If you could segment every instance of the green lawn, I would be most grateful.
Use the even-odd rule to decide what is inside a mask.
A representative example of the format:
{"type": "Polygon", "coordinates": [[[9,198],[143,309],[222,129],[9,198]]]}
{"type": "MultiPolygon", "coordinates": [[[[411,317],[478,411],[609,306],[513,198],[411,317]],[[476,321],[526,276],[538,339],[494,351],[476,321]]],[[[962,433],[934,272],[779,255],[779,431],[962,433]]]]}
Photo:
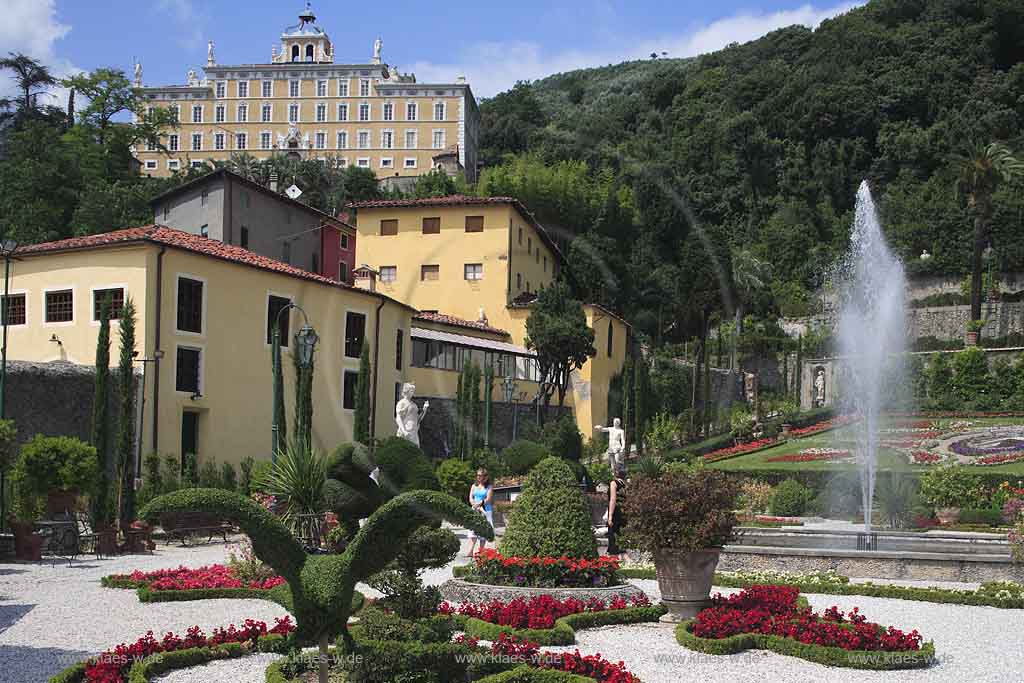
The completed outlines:
{"type": "MultiPolygon", "coordinates": [[[[797,453],[808,448],[852,448],[853,435],[850,428],[843,428],[801,439],[793,439],[772,448],[712,463],[708,466],[731,471],[769,470],[780,471],[803,471],[814,470],[837,471],[856,469],[854,462],[833,462],[823,461],[801,462],[767,462],[767,458],[797,453]]],[[[921,472],[929,467],[910,464],[906,457],[889,449],[882,449],[879,454],[879,471],[921,472]]],[[[1014,476],[1024,476],[1024,461],[1004,465],[987,467],[967,466],[972,470],[982,473],[1001,473],[1014,476]]],[[[974,418],[970,420],[975,426],[1017,424],[1024,424],[1024,418],[974,418]]],[[[952,420],[941,420],[946,424],[952,420]]],[[[910,421],[915,418],[903,418],[910,421]]]]}

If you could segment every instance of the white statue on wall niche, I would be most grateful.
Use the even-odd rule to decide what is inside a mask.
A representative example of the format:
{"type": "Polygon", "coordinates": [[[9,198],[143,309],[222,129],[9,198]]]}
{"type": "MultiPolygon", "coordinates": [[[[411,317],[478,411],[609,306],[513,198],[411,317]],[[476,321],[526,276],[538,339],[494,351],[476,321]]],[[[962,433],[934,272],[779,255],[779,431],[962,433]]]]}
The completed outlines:
{"type": "Polygon", "coordinates": [[[397,435],[419,446],[419,431],[420,423],[427,413],[429,406],[429,401],[424,402],[422,412],[413,400],[415,392],[415,385],[411,383],[405,383],[402,388],[402,398],[396,406],[396,415],[397,435]]]}
{"type": "Polygon", "coordinates": [[[215,65],[214,48],[214,41],[210,40],[208,43],[208,48],[207,65],[215,65]]]}
{"type": "Polygon", "coordinates": [[[377,64],[381,63],[381,56],[383,44],[382,38],[379,36],[375,40],[373,44],[373,63],[377,64]]]}
{"type": "Polygon", "coordinates": [[[819,408],[825,405],[825,373],[823,368],[818,368],[817,375],[814,381],[815,393],[815,402],[819,408]]]}
{"type": "Polygon", "coordinates": [[[625,461],[625,434],[624,430],[621,426],[621,419],[616,417],[613,420],[612,426],[606,427],[599,425],[595,425],[595,430],[607,433],[609,440],[607,454],[609,461],[609,465],[615,473],[622,467],[625,461]]]}

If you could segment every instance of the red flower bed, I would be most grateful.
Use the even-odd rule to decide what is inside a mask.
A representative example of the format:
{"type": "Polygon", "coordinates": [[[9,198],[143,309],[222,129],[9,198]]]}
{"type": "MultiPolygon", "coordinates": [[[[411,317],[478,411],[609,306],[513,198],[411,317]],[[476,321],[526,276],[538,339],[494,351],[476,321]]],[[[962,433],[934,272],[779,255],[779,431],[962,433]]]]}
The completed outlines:
{"type": "Polygon", "coordinates": [[[140,586],[146,585],[152,590],[185,590],[235,588],[269,589],[286,582],[281,576],[275,576],[263,581],[253,581],[245,583],[234,577],[231,569],[223,565],[215,564],[194,569],[181,566],[175,569],[164,569],[147,572],[136,571],[127,575],[115,575],[109,578],[116,580],[128,580],[140,586]]]}
{"type": "Polygon", "coordinates": [[[767,462],[802,462],[825,461],[839,460],[849,458],[853,454],[848,450],[826,449],[808,449],[798,453],[771,457],[764,460],[767,462]]]}
{"type": "Polygon", "coordinates": [[[611,556],[603,556],[593,559],[560,557],[529,557],[505,556],[492,548],[486,548],[475,555],[475,575],[484,582],[499,585],[513,585],[537,587],[600,587],[613,585],[617,582],[616,573],[619,568],[619,559],[611,556]]]}
{"type": "Polygon", "coordinates": [[[287,635],[296,629],[289,616],[276,619],[275,627],[268,629],[265,622],[248,619],[239,630],[233,623],[227,629],[217,627],[209,637],[197,626],[189,627],[184,638],[168,631],[159,641],[151,631],[131,644],[124,643],[102,653],[85,667],[85,680],[91,683],[122,683],[127,680],[128,671],[135,662],[158,653],[201,647],[211,647],[227,643],[245,643],[254,644],[261,637],[270,634],[287,635]]]}
{"type": "Polygon", "coordinates": [[[767,447],[776,443],[776,439],[772,438],[762,438],[754,441],[710,452],[703,456],[705,461],[714,461],[757,450],[767,447]]]}
{"type": "Polygon", "coordinates": [[[973,464],[985,466],[990,466],[1016,462],[1024,459],[1024,452],[1018,452],[991,455],[978,458],[973,461],[973,464]]]}
{"type": "Polygon", "coordinates": [[[906,633],[894,627],[887,628],[867,621],[857,608],[845,614],[833,606],[820,615],[797,605],[798,589],[787,586],[754,586],[742,592],[724,599],[720,594],[715,596],[713,606],[700,612],[694,621],[691,632],[701,638],[721,639],[744,633],[767,634],[794,639],[802,643],[841,648],[847,650],[864,650],[902,652],[920,650],[922,639],[917,630],[906,633]]]}
{"type": "Polygon", "coordinates": [[[854,422],[859,418],[853,415],[846,415],[844,416],[837,416],[827,420],[811,425],[807,427],[791,429],[789,433],[789,437],[798,438],[811,435],[854,422]]]}
{"type": "Polygon", "coordinates": [[[922,464],[927,465],[936,463],[942,460],[942,456],[938,454],[925,451],[916,451],[912,453],[912,459],[914,464],[922,464]]]}
{"type": "Polygon", "coordinates": [[[615,597],[608,603],[596,598],[592,598],[586,601],[570,598],[560,601],[548,595],[535,596],[528,601],[523,598],[516,598],[506,603],[496,599],[489,602],[476,604],[466,603],[456,608],[447,602],[443,602],[437,610],[443,614],[458,614],[479,619],[494,624],[516,628],[543,629],[553,628],[557,619],[571,614],[621,609],[629,607],[649,606],[650,602],[646,595],[640,594],[632,597],[629,603],[621,597],[615,597]]]}
{"type": "MultiPolygon", "coordinates": [[[[539,668],[567,672],[580,676],[591,678],[602,683],[639,683],[639,679],[627,670],[623,662],[613,663],[605,659],[599,654],[583,656],[577,649],[574,653],[562,652],[541,652],[537,644],[502,634],[498,641],[493,642],[491,648],[492,656],[501,657],[503,661],[519,662],[539,668]]],[[[455,641],[475,648],[478,644],[478,639],[461,636],[455,641]]]]}

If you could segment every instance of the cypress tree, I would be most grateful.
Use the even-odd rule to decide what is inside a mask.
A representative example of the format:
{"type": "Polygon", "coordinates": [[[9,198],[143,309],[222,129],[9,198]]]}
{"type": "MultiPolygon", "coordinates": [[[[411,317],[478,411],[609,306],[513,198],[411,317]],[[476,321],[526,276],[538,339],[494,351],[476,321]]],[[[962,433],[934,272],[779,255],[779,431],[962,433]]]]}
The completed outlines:
{"type": "MultiPolygon", "coordinates": [[[[311,444],[312,415],[313,411],[312,390],[315,362],[314,358],[311,354],[308,367],[302,367],[300,360],[300,355],[297,348],[293,354],[293,362],[295,373],[295,398],[293,426],[295,443],[300,448],[310,448],[311,444]]],[[[285,443],[282,438],[281,443],[285,443]]]]}
{"type": "Polygon", "coordinates": [[[278,426],[278,436],[276,446],[278,450],[283,450],[287,441],[287,427],[284,397],[283,372],[281,354],[280,335],[275,333],[272,337],[272,366],[274,398],[275,402],[273,408],[275,421],[278,426]]]}
{"type": "Polygon", "coordinates": [[[371,438],[369,421],[370,417],[371,398],[370,394],[371,378],[371,370],[369,356],[369,349],[367,344],[363,344],[360,356],[360,364],[357,378],[354,423],[354,440],[359,443],[369,444],[371,438]]]}
{"type": "Polygon", "coordinates": [[[490,443],[490,435],[492,412],[492,405],[494,377],[494,367],[488,364],[484,370],[484,425],[483,429],[485,437],[484,440],[488,446],[490,443]]]}
{"type": "Polygon", "coordinates": [[[131,299],[126,299],[119,324],[120,346],[119,379],[120,397],[119,433],[117,451],[120,462],[120,520],[123,525],[133,522],[135,511],[135,495],[134,484],[135,476],[134,461],[135,411],[134,374],[133,370],[135,346],[135,309],[131,299]]]}
{"type": "Polygon", "coordinates": [[[795,364],[795,387],[796,401],[799,405],[802,401],[802,366],[803,344],[803,336],[802,334],[798,336],[795,364]]]}
{"type": "Polygon", "coordinates": [[[94,528],[109,525],[111,521],[109,457],[110,439],[109,391],[110,373],[109,369],[110,351],[110,299],[108,295],[101,303],[100,319],[95,366],[95,380],[92,425],[92,443],[96,450],[99,462],[100,479],[92,498],[92,521],[94,528]]]}

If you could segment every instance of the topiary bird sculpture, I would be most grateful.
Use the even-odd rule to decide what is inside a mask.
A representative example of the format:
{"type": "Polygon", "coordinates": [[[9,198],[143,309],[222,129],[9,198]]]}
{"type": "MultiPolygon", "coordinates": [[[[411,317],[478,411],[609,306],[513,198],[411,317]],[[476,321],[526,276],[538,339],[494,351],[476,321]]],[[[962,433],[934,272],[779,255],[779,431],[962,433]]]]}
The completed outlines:
{"type": "MultiPolygon", "coordinates": [[[[160,496],[149,503],[139,516],[153,523],[164,513],[188,511],[206,512],[234,523],[251,539],[254,554],[286,580],[291,592],[298,641],[319,643],[321,653],[326,655],[330,639],[340,634],[350,651],[354,644],[346,628],[356,584],[385,568],[400,552],[406,539],[422,525],[442,519],[467,528],[489,539],[493,539],[493,530],[485,518],[466,504],[439,492],[419,490],[398,495],[370,514],[364,525],[341,554],[327,555],[309,555],[279,519],[255,502],[238,494],[218,489],[185,489],[160,496]]],[[[326,681],[327,663],[323,657],[320,674],[321,680],[326,681]]]]}

